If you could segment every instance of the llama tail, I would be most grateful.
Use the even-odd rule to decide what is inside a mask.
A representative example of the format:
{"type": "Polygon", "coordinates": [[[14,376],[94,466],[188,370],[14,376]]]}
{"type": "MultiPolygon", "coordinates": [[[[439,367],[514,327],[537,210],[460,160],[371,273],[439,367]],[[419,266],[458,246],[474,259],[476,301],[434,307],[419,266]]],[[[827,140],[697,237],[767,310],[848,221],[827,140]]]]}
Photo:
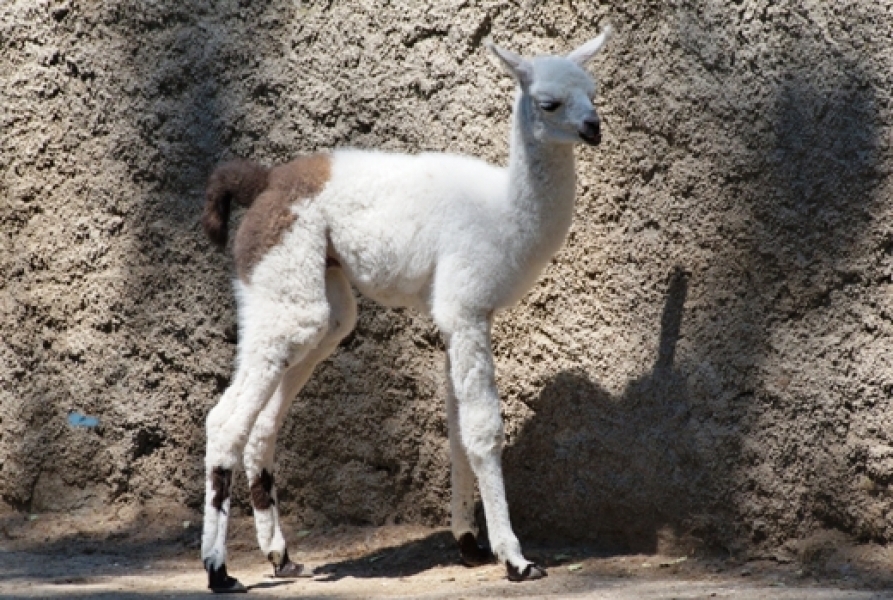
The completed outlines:
{"type": "Polygon", "coordinates": [[[234,160],[217,167],[210,177],[206,191],[206,200],[201,221],[206,234],[218,246],[222,247],[226,245],[231,204],[233,200],[240,205],[247,207],[251,205],[257,196],[263,192],[268,183],[269,169],[255,162],[246,160],[234,160]]]}

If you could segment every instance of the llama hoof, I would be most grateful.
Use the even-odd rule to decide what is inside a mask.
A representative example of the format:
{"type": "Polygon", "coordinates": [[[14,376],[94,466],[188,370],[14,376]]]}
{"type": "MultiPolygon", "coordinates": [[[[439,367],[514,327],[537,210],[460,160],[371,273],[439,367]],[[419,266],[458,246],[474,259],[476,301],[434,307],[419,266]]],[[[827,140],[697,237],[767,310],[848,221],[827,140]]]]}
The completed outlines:
{"type": "Polygon", "coordinates": [[[274,578],[297,578],[303,575],[304,569],[303,565],[292,562],[286,549],[281,555],[278,551],[270,552],[267,557],[274,566],[274,578]]]}
{"type": "Polygon", "coordinates": [[[540,579],[546,577],[548,574],[544,568],[532,563],[528,563],[526,567],[522,570],[520,570],[509,562],[506,561],[507,576],[510,582],[517,582],[540,579]]]}
{"type": "Polygon", "coordinates": [[[224,564],[217,568],[206,562],[205,567],[209,577],[209,583],[208,587],[215,593],[247,593],[247,588],[236,579],[228,575],[224,564]]]}
{"type": "Polygon", "coordinates": [[[457,542],[459,549],[462,563],[470,567],[474,567],[479,566],[493,562],[494,557],[489,548],[480,545],[472,532],[465,532],[458,538],[457,542]]]}
{"type": "Polygon", "coordinates": [[[228,581],[224,587],[211,587],[212,592],[216,594],[243,593],[247,593],[247,588],[237,580],[229,576],[228,581]]]}
{"type": "Polygon", "coordinates": [[[304,572],[304,568],[302,564],[297,564],[289,560],[280,566],[274,568],[274,576],[277,578],[284,578],[288,579],[301,577],[304,572]]]}

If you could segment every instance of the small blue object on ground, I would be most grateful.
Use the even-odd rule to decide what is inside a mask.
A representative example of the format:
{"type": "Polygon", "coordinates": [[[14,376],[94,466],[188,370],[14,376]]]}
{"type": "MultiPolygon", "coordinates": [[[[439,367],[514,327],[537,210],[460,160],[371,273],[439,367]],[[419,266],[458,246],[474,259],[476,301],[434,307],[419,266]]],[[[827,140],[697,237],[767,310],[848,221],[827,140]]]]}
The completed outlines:
{"type": "Polygon", "coordinates": [[[81,414],[77,412],[71,412],[68,416],[68,421],[71,426],[76,427],[93,428],[99,426],[99,419],[95,417],[81,414]]]}

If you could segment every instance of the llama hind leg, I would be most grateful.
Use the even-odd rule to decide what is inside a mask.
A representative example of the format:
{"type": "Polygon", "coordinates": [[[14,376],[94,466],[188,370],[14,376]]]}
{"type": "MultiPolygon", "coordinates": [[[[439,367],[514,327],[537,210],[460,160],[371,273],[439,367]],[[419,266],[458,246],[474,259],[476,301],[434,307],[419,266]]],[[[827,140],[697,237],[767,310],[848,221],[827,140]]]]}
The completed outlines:
{"type": "Polygon", "coordinates": [[[270,401],[257,418],[244,450],[243,460],[249,484],[250,499],[253,510],[259,546],[273,565],[275,577],[296,577],[302,573],[303,567],[292,562],[289,557],[279,521],[276,490],[274,484],[274,454],[277,434],[294,399],[307,377],[300,377],[301,371],[308,370],[303,363],[288,370],[283,376],[280,384],[270,401]]]}
{"type": "Polygon", "coordinates": [[[209,414],[207,421],[206,489],[202,544],[202,559],[209,578],[209,587],[216,592],[238,592],[246,590],[237,580],[229,576],[226,570],[226,541],[233,470],[236,465],[237,452],[245,443],[246,433],[269,398],[280,376],[272,365],[256,364],[251,360],[241,362],[233,383],[220,401],[209,414]]]}
{"type": "Polygon", "coordinates": [[[245,448],[244,463],[247,472],[259,546],[264,554],[273,565],[275,577],[296,577],[302,574],[302,566],[291,561],[280,523],[273,473],[276,438],[294,399],[306,383],[316,366],[326,358],[336,349],[339,342],[352,330],[356,322],[356,302],[349,284],[340,269],[331,268],[326,271],[326,294],[330,309],[329,323],[326,335],[316,348],[301,362],[293,366],[287,371],[273,397],[258,417],[245,448]]]}
{"type": "Polygon", "coordinates": [[[220,402],[209,414],[207,422],[206,483],[205,516],[202,543],[202,559],[209,576],[209,587],[216,592],[244,591],[244,586],[226,573],[226,538],[232,474],[258,417],[269,402],[280,381],[287,361],[301,362],[325,334],[328,317],[328,306],[322,303],[307,303],[299,307],[286,307],[244,294],[241,299],[247,306],[241,329],[237,372],[234,381],[220,402]]]}
{"type": "Polygon", "coordinates": [[[462,562],[469,566],[477,566],[491,562],[494,558],[490,550],[479,543],[478,532],[475,517],[475,479],[459,431],[458,407],[452,381],[449,355],[446,359],[446,402],[451,461],[451,529],[458,545],[462,562]]]}
{"type": "Polygon", "coordinates": [[[483,316],[458,319],[441,326],[447,335],[450,364],[450,375],[457,399],[459,432],[469,463],[477,478],[484,507],[491,546],[498,559],[505,564],[510,581],[537,579],[547,575],[545,570],[524,558],[517,538],[512,530],[505,493],[501,462],[504,434],[491,350],[489,319],[483,316]]]}

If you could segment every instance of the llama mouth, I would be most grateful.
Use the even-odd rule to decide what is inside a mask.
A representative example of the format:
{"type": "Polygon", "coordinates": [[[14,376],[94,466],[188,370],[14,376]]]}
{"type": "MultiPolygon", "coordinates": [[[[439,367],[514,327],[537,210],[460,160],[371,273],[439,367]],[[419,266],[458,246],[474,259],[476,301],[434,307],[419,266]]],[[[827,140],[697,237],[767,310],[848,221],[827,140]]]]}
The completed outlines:
{"type": "Polygon", "coordinates": [[[579,132],[579,137],[588,145],[593,147],[599,145],[601,141],[601,137],[600,132],[596,132],[590,135],[588,135],[582,132],[579,132]]]}

